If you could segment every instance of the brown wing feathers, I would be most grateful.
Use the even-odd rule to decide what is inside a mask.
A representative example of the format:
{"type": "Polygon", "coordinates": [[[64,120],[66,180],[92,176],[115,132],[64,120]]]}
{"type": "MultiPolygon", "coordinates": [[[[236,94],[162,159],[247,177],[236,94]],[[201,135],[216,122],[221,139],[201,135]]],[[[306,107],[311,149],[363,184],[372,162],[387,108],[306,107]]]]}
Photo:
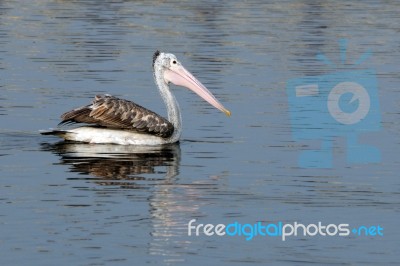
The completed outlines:
{"type": "Polygon", "coordinates": [[[97,95],[91,105],[84,106],[67,112],[61,116],[62,122],[59,124],[72,123],[83,123],[94,124],[106,127],[124,129],[155,135],[166,138],[172,135],[174,129],[172,124],[168,120],[145,108],[130,101],[121,99],[108,95],[97,95]]]}
{"type": "Polygon", "coordinates": [[[91,124],[92,123],[96,123],[96,120],[91,117],[90,116],[91,108],[90,110],[90,105],[82,107],[78,108],[77,108],[65,113],[61,116],[62,122],[59,123],[59,125],[69,123],[87,123],[91,124]]]}

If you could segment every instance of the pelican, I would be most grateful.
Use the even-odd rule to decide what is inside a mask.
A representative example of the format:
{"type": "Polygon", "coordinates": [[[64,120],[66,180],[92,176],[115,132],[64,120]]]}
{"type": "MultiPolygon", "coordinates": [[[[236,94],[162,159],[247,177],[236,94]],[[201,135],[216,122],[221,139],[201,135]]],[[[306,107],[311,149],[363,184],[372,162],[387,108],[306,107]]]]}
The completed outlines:
{"type": "Polygon", "coordinates": [[[98,144],[110,143],[124,145],[160,145],[178,142],[182,132],[182,122],[180,109],[175,97],[171,91],[169,85],[170,83],[190,89],[210,104],[230,117],[231,112],[224,107],[205,86],[190,73],[177,59],[173,54],[156,51],[153,56],[153,74],[155,82],[158,87],[161,96],[166,106],[168,119],[161,116],[131,101],[115,97],[107,94],[103,95],[96,95],[91,104],[74,109],[61,115],[61,121],[59,125],[74,123],[83,123],[86,125],[71,129],[62,129],[58,128],[47,131],[42,131],[41,134],[46,135],[56,135],[67,140],[89,143],[100,143],[98,144]]]}

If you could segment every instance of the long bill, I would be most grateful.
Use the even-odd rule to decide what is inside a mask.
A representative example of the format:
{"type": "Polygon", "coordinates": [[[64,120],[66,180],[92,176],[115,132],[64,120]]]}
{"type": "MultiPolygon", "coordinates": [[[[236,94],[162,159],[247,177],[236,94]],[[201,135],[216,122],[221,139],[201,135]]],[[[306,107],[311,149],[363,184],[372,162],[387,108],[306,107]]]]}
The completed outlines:
{"type": "Polygon", "coordinates": [[[194,92],[210,104],[216,108],[223,112],[229,117],[232,113],[224,107],[206,87],[198,80],[187,70],[181,65],[178,65],[164,71],[164,78],[167,82],[171,82],[176,85],[186,87],[194,92]]]}

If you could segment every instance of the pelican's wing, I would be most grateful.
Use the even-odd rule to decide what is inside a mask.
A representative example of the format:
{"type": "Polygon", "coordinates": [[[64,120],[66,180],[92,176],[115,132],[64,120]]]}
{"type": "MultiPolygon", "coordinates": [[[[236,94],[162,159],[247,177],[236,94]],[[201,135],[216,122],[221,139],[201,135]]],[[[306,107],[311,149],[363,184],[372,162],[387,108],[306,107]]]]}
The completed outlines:
{"type": "Polygon", "coordinates": [[[59,124],[69,123],[69,122],[94,124],[110,128],[124,129],[144,133],[150,134],[166,138],[172,135],[174,128],[172,124],[168,120],[145,108],[130,101],[118,98],[108,95],[96,95],[92,104],[78,108],[65,113],[61,116],[62,122],[59,124]]]}

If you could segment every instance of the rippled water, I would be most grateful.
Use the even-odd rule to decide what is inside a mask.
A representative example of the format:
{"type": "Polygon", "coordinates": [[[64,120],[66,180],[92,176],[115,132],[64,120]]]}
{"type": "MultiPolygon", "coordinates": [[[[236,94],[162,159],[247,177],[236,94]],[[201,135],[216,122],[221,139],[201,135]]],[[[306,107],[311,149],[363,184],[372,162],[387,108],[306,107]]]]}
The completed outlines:
{"type": "Polygon", "coordinates": [[[312,1],[279,1],[275,3],[195,1],[179,2],[111,1],[37,1],[0,1],[0,206],[0,260],[2,265],[91,265],[163,263],[168,265],[183,264],[264,264],[285,265],[314,263],[324,265],[333,264],[390,265],[398,262],[399,180],[399,83],[399,44],[400,6],[397,2],[363,1],[332,1],[316,4],[312,1]],[[369,50],[374,54],[358,68],[375,69],[378,83],[381,123],[380,131],[366,133],[359,139],[378,148],[381,154],[380,162],[353,165],[346,160],[346,140],[342,137],[335,138],[332,168],[299,168],[298,159],[301,152],[319,145],[317,140],[297,141],[293,139],[286,88],[288,80],[298,77],[323,75],[332,71],[332,67],[316,59],[316,54],[325,54],[342,71],[351,70],[353,63],[340,64],[339,39],[347,39],[348,61],[353,62],[369,50]],[[107,93],[133,100],[161,114],[166,113],[152,79],[151,58],[156,49],[174,53],[232,112],[232,117],[226,117],[186,90],[174,88],[183,112],[184,132],[180,144],[155,148],[144,148],[64,143],[53,137],[39,135],[37,130],[57,126],[60,114],[68,109],[89,103],[94,94],[107,93]],[[188,236],[187,225],[192,218],[199,223],[254,223],[258,222],[347,223],[356,226],[384,226],[384,236],[312,237],[293,237],[284,242],[275,237],[259,237],[247,242],[244,237],[188,236]]]}

